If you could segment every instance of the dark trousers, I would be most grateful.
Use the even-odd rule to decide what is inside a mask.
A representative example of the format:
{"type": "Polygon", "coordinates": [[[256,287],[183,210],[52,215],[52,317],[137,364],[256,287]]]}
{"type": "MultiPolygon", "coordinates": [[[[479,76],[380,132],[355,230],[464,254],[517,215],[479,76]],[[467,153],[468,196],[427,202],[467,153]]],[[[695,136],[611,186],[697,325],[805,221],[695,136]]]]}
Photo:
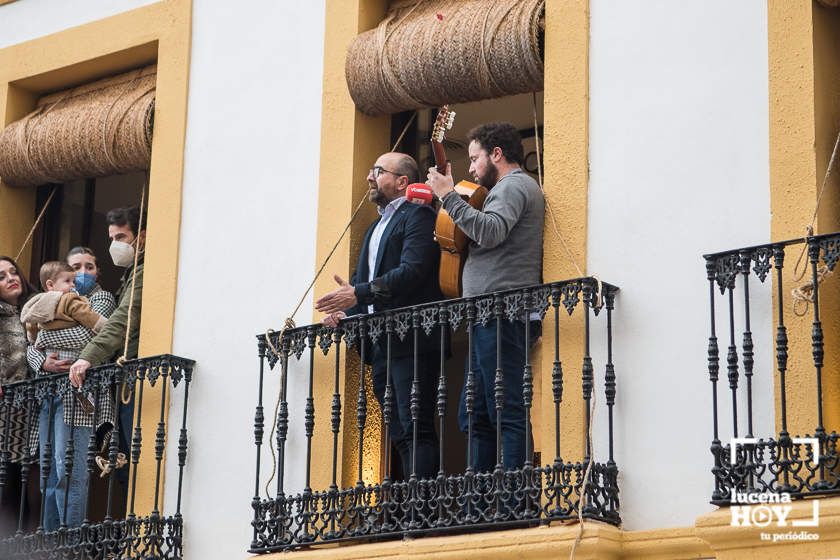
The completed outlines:
{"type": "MultiPolygon", "coordinates": [[[[471,465],[476,472],[488,472],[493,470],[497,462],[496,434],[497,418],[495,395],[495,378],[497,366],[497,322],[491,319],[486,326],[476,325],[473,331],[471,354],[474,377],[474,391],[471,447],[471,465]]],[[[501,417],[502,464],[506,470],[519,468],[524,464],[526,449],[526,417],[523,398],[523,378],[526,344],[524,323],[520,321],[511,322],[502,318],[501,323],[501,364],[504,396],[501,417]]],[[[468,363],[465,367],[465,383],[459,403],[459,425],[464,434],[468,432],[468,415],[466,409],[466,386],[468,363]]],[[[539,336],[541,323],[532,322],[531,343],[539,336]]]]}
{"type": "MultiPolygon", "coordinates": [[[[411,391],[414,375],[414,356],[392,357],[390,373],[393,398],[389,432],[391,442],[397,450],[402,464],[404,475],[406,479],[412,474],[412,446],[414,438],[414,425],[411,414],[411,391]]],[[[417,416],[416,437],[416,475],[418,479],[437,477],[439,442],[434,426],[434,416],[437,378],[438,372],[428,366],[434,362],[425,353],[418,356],[419,396],[419,412],[417,416]]],[[[387,369],[386,350],[377,344],[372,351],[372,373],[373,389],[383,411],[387,369]]]]}

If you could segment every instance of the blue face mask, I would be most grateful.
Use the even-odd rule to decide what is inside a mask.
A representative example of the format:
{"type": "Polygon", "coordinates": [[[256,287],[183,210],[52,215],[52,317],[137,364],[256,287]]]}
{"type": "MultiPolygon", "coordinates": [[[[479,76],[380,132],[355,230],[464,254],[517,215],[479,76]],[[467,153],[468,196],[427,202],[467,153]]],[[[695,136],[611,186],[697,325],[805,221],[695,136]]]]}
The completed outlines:
{"type": "Polygon", "coordinates": [[[88,295],[95,287],[97,283],[96,280],[96,276],[82,272],[77,272],[75,276],[75,288],[78,294],[84,296],[88,295]]]}

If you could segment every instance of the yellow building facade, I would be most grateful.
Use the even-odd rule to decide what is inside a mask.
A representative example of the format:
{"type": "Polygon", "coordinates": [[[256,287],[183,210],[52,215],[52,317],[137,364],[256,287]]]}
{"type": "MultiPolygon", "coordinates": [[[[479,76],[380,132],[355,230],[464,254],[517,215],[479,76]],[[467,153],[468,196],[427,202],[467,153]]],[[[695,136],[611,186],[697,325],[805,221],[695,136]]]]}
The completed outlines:
{"type": "MultiPolygon", "coordinates": [[[[386,0],[328,0],[318,7],[272,7],[198,6],[189,0],[142,2],[126,11],[65,25],[60,18],[48,32],[0,47],[0,101],[6,126],[27,115],[42,95],[152,63],[158,64],[154,141],[149,171],[148,240],[139,355],[179,353],[198,360],[197,383],[190,418],[190,454],[187,458],[184,557],[249,558],[252,447],[255,358],[252,334],[280,324],[280,309],[291,309],[314,271],[331,255],[329,267],[313,285],[315,298],[333,289],[332,273],[350,276],[373,211],[364,209],[333,254],[333,247],[368,187],[362,179],[378,155],[390,149],[392,118],[364,116],[352,103],[345,74],[347,48],[359,34],[376,27],[391,8],[386,0]],[[271,30],[251,31],[265,8],[277,20],[278,36],[287,32],[304,47],[299,54],[290,42],[261,43],[271,30]],[[200,303],[217,297],[213,273],[238,277],[204,318],[195,315],[200,303]],[[306,70],[300,95],[320,101],[310,106],[283,89],[299,75],[284,67],[306,70]],[[311,167],[286,180],[283,172],[297,166],[296,135],[311,167]],[[237,347],[235,361],[221,358],[220,341],[237,347]],[[203,189],[210,167],[219,182],[203,189]],[[295,110],[318,120],[298,123],[295,110]],[[300,205],[299,218],[282,205],[300,205]],[[230,136],[223,150],[213,141],[230,136]],[[276,135],[261,133],[262,128],[281,129],[276,135]]],[[[676,465],[686,483],[707,499],[689,504],[675,491],[681,523],[658,524],[663,515],[633,519],[633,511],[658,513],[672,505],[655,500],[634,504],[645,485],[657,485],[656,469],[645,479],[619,465],[619,484],[635,488],[621,501],[622,527],[593,521],[558,523],[530,528],[474,532],[466,528],[456,534],[379,542],[321,543],[308,549],[264,554],[264,558],[559,558],[664,558],[827,558],[840,555],[840,497],[819,497],[819,540],[808,543],[762,541],[760,528],[733,526],[729,507],[711,507],[710,406],[699,398],[647,392],[645,404],[621,397],[623,376],[670,376],[674,372],[622,370],[619,357],[618,406],[655,407],[660,400],[692,398],[685,414],[709,434],[688,444],[704,453],[707,461],[697,468],[690,458],[665,453],[661,446],[628,444],[620,460],[633,463],[635,453],[676,465]],[[686,510],[698,513],[685,523],[686,510]]],[[[840,12],[815,1],[768,0],[753,11],[766,15],[750,33],[766,39],[767,133],[752,130],[748,142],[766,144],[768,183],[750,187],[766,196],[769,242],[802,237],[815,209],[837,135],[840,26],[840,12]]],[[[546,221],[543,274],[546,282],[574,278],[582,273],[599,275],[604,253],[594,224],[603,212],[596,155],[603,152],[602,92],[615,86],[593,81],[593,59],[608,50],[602,40],[610,4],[592,0],[547,0],[545,4],[545,76],[541,107],[546,198],[563,233],[560,239],[546,221]]],[[[818,422],[814,399],[810,317],[790,317],[786,403],[791,434],[808,434],[818,422]]],[[[314,405],[317,419],[312,440],[312,489],[323,490],[331,484],[332,434],[327,420],[333,397],[333,362],[320,358],[314,362],[314,405]]],[[[827,360],[822,373],[825,428],[836,429],[840,413],[840,367],[832,343],[838,334],[836,279],[828,278],[821,289],[827,360]]],[[[36,192],[0,184],[0,254],[15,254],[23,244],[36,212],[36,192]]],[[[551,370],[555,359],[546,342],[556,326],[548,319],[543,345],[535,350],[534,436],[546,460],[554,423],[551,370]]],[[[351,488],[356,478],[358,436],[351,427],[354,365],[347,359],[340,371],[345,416],[338,449],[338,479],[351,488]]],[[[562,455],[579,461],[584,455],[586,409],[583,400],[567,399],[562,409],[562,455]]],[[[661,298],[646,311],[633,308],[618,320],[657,322],[657,311],[678,301],[706,316],[705,287],[684,304],[681,289],[661,287],[661,298]]],[[[838,231],[840,197],[835,174],[818,207],[815,234],[838,231]]],[[[148,513],[158,496],[151,462],[140,465],[136,487],[139,513],[148,513]]],[[[266,445],[279,380],[268,371],[261,430],[266,445]]],[[[720,248],[686,225],[698,278],[704,279],[700,253],[720,248]]],[[[661,220],[662,237],[678,237],[684,225],[665,207],[648,209],[661,220]]],[[[684,341],[685,361],[678,368],[707,377],[705,354],[698,361],[688,348],[702,344],[698,338],[684,341]]],[[[381,446],[374,444],[365,449],[365,482],[373,483],[381,473],[381,446]]],[[[162,398],[152,392],[141,425],[145,434],[155,434],[162,398]]],[[[777,433],[781,428],[782,401],[776,374],[769,376],[775,410],[766,412],[777,433]]],[[[565,344],[583,348],[581,315],[561,333],[565,344]]],[[[162,492],[172,504],[177,472],[168,455],[162,492]]],[[[812,498],[793,502],[790,520],[808,520],[813,513],[812,498]]],[[[577,396],[583,390],[580,375],[567,375],[564,391],[577,396]]],[[[257,466],[257,500],[267,477],[268,451],[263,451],[263,466],[257,466]]],[[[26,17],[27,0],[0,5],[0,20],[13,7],[26,17]]],[[[650,348],[623,347],[641,360],[658,350],[652,340],[650,348]]],[[[605,274],[604,280],[618,283],[629,302],[635,287],[605,274]]],[[[668,266],[658,263],[650,274],[668,284],[668,266]]],[[[302,315],[317,323],[320,317],[307,298],[302,315]]],[[[730,16],[724,2],[708,7],[720,19],[730,16]]],[[[792,266],[785,266],[786,286],[800,281],[792,266]]],[[[675,27],[692,26],[689,14],[669,20],[675,27]]],[[[634,236],[616,225],[613,236],[619,243],[634,236]]],[[[643,191],[648,175],[627,180],[632,187],[643,191]]],[[[764,347],[766,370],[773,373],[771,349],[764,347]]],[[[584,355],[578,349],[563,359],[578,364],[584,355]]],[[[632,443],[631,422],[619,434],[632,443]]],[[[786,304],[773,294],[772,312],[786,304]]],[[[662,331],[679,330],[684,325],[662,325],[662,331]]]]}

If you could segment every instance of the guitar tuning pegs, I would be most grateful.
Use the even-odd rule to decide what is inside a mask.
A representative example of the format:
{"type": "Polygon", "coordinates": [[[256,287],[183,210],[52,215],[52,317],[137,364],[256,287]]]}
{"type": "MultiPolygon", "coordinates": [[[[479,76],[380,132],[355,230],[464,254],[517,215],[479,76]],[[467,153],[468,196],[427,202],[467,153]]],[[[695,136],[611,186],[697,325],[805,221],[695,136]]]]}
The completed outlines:
{"type": "Polygon", "coordinates": [[[447,118],[447,122],[446,125],[447,129],[451,129],[453,127],[456,114],[455,112],[450,112],[447,118]]]}

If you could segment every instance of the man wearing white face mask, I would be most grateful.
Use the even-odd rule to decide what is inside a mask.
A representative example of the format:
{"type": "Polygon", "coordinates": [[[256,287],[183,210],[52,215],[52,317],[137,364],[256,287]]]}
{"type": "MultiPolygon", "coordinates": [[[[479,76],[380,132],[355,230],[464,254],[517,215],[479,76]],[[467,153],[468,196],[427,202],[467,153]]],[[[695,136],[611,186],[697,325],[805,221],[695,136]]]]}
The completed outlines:
{"type": "MultiPolygon", "coordinates": [[[[141,216],[137,207],[111,209],[106,216],[111,244],[109,251],[115,265],[126,269],[121,279],[121,284],[116,293],[117,307],[101,331],[86,345],[70,368],[69,375],[71,384],[77,387],[81,386],[90,367],[112,362],[123,355],[126,341],[126,332],[130,307],[131,313],[130,329],[125,359],[137,358],[142,297],[145,229],[139,230],[141,216]],[[134,271],[135,252],[137,265],[134,271]],[[132,299],[132,281],[134,286],[132,299]]],[[[126,453],[130,444],[134,407],[133,395],[127,404],[119,401],[120,447],[126,453]]],[[[118,477],[124,485],[123,491],[127,490],[127,469],[118,469],[118,477]]],[[[141,223],[145,224],[145,216],[141,223]]]]}
{"type": "Polygon", "coordinates": [[[137,207],[112,209],[106,216],[109,237],[112,241],[109,251],[115,266],[126,268],[121,280],[121,284],[116,293],[117,307],[106,325],[84,348],[70,369],[70,381],[75,386],[81,386],[88,368],[112,361],[123,354],[129,310],[131,305],[131,321],[126,359],[137,358],[140,312],[142,304],[143,266],[143,252],[145,241],[145,229],[139,232],[140,214],[137,207]],[[131,304],[131,294],[132,278],[134,278],[134,298],[131,304]],[[134,272],[135,250],[138,254],[136,271],[134,272]]]}

